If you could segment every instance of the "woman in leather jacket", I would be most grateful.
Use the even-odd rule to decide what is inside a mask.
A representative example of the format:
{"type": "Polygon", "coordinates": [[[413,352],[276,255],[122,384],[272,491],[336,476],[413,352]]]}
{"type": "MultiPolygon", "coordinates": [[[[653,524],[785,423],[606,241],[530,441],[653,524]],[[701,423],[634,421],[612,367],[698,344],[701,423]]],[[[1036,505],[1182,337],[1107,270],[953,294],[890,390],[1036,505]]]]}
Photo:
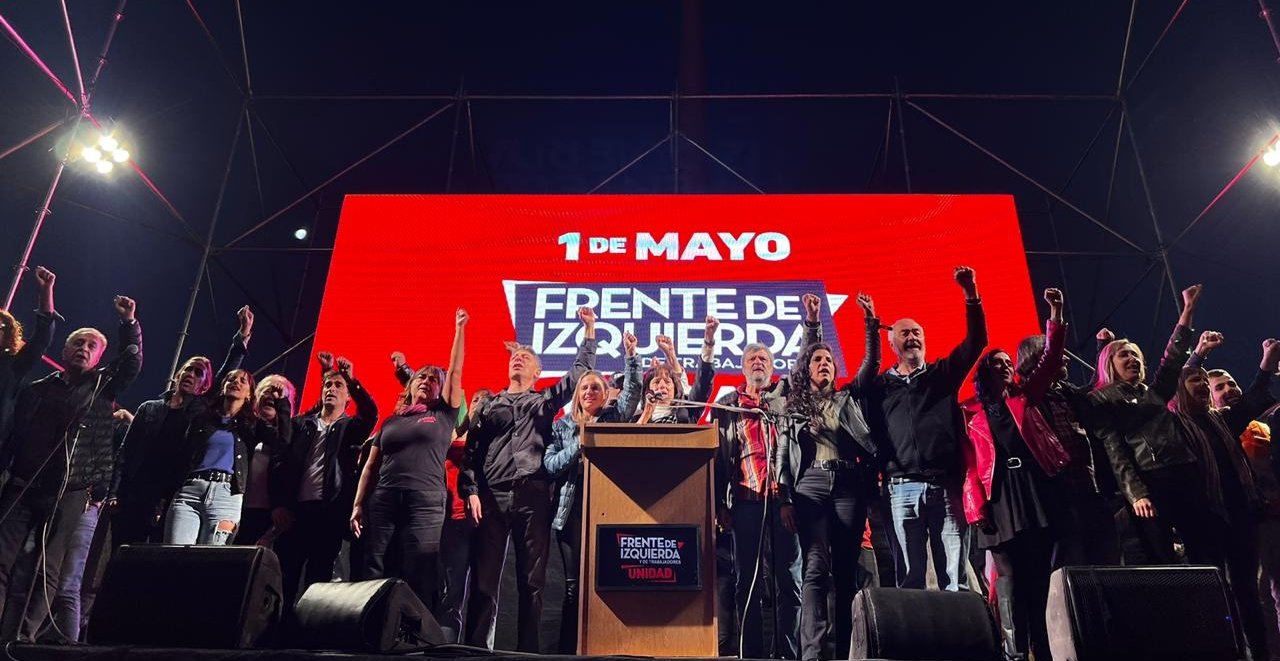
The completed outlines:
{"type": "Polygon", "coordinates": [[[979,397],[964,404],[967,437],[962,449],[965,461],[964,509],[968,523],[978,528],[977,545],[992,552],[997,572],[996,590],[1006,659],[1025,659],[1032,649],[1039,658],[1049,654],[1047,629],[1042,615],[1046,606],[1063,499],[1052,478],[1068,465],[1071,458],[1037,407],[1061,371],[1064,357],[1065,325],[1062,320],[1063,296],[1058,289],[1047,289],[1043,295],[1050,308],[1045,347],[1033,371],[1025,379],[1015,383],[1013,362],[1007,352],[993,347],[979,360],[973,380],[979,397]]]}
{"type": "Polygon", "coordinates": [[[1180,371],[1188,359],[1193,316],[1202,288],[1196,284],[1183,291],[1184,306],[1150,386],[1145,385],[1146,367],[1140,347],[1125,339],[1112,340],[1099,352],[1096,384],[1089,396],[1090,412],[1094,431],[1103,443],[1121,492],[1128,502],[1129,524],[1136,542],[1124,548],[1125,564],[1176,564],[1172,532],[1175,526],[1182,539],[1188,560],[1198,564],[1220,564],[1222,542],[1214,535],[1202,468],[1173,412],[1166,405],[1178,392],[1180,371]]]}
{"type": "Polygon", "coordinates": [[[879,324],[871,297],[860,293],[857,300],[864,312],[867,330],[864,360],[854,380],[843,388],[835,388],[836,367],[830,346],[822,342],[819,321],[821,299],[810,293],[802,296],[806,314],[806,343],[792,371],[774,469],[780,503],[779,517],[787,531],[798,533],[804,564],[801,592],[800,659],[847,658],[852,626],[852,602],[858,586],[856,562],[865,526],[868,501],[874,497],[877,472],[873,459],[875,448],[862,408],[867,388],[879,370],[880,357],[879,324]],[[834,617],[828,613],[827,602],[833,584],[835,592],[834,617]],[[834,644],[835,657],[829,657],[828,647],[834,644]]]}

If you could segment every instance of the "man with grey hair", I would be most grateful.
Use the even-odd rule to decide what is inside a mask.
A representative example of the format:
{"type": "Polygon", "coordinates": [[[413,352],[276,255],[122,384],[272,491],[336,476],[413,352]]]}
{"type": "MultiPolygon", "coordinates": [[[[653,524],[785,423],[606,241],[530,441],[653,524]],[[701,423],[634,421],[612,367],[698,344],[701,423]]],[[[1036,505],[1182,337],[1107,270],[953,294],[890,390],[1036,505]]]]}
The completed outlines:
{"type": "MultiPolygon", "coordinates": [[[[30,384],[19,393],[12,432],[3,454],[10,477],[0,497],[0,604],[8,597],[11,571],[28,534],[34,531],[43,545],[18,636],[22,640],[32,640],[40,633],[63,574],[75,569],[64,566],[84,515],[101,511],[112,481],[115,459],[112,401],[135,379],[141,368],[141,329],[135,317],[136,302],[126,296],[115,296],[114,307],[119,317],[117,356],[108,367],[98,368],[108,343],[105,336],[94,328],[82,328],[70,333],[61,355],[66,368],[30,384]]],[[[79,612],[55,612],[55,641],[75,642],[79,612]]]]}
{"type": "MultiPolygon", "coordinates": [[[[727,546],[733,572],[724,578],[729,585],[723,586],[720,633],[720,654],[752,658],[798,659],[798,628],[800,616],[800,586],[802,566],[797,534],[786,530],[780,523],[777,498],[766,497],[771,480],[769,472],[772,452],[777,442],[777,428],[757,414],[713,408],[710,416],[717,426],[720,439],[716,473],[716,521],[719,532],[718,547],[727,546]],[[771,593],[762,580],[751,590],[761,545],[768,565],[759,575],[771,575],[776,588],[775,627],[772,649],[764,649],[761,601],[771,593]]],[[[717,405],[740,408],[781,411],[785,400],[786,380],[774,381],[774,356],[767,346],[753,342],[743,349],[742,363],[743,383],[716,401],[717,405]]]]}

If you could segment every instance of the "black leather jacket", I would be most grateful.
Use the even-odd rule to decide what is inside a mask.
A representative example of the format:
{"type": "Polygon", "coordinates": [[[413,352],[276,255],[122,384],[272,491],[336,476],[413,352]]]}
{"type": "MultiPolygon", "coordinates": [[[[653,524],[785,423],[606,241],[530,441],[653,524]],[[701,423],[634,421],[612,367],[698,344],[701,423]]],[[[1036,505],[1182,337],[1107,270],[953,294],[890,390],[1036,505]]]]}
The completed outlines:
{"type": "MultiPolygon", "coordinates": [[[[857,461],[858,482],[865,486],[863,496],[874,496],[878,470],[874,460],[877,448],[862,408],[869,390],[879,371],[881,358],[880,353],[879,318],[865,319],[865,351],[863,361],[853,380],[837,391],[835,403],[839,413],[840,435],[850,438],[859,455],[849,459],[857,461]]],[[[785,504],[791,501],[792,492],[802,473],[809,469],[813,459],[803,448],[800,440],[808,421],[784,419],[779,434],[779,444],[774,463],[774,477],[778,485],[779,501],[785,504]]],[[[822,341],[821,326],[805,323],[805,345],[822,341]]],[[[785,397],[771,399],[770,408],[781,411],[785,406],[785,397]]]]}
{"type": "Polygon", "coordinates": [[[1198,462],[1197,458],[1186,442],[1174,414],[1167,407],[1167,402],[1176,395],[1181,370],[1188,359],[1191,329],[1179,324],[1174,330],[1150,385],[1115,382],[1089,394],[1090,416],[1093,430],[1103,442],[1120,490],[1131,503],[1151,496],[1141,477],[1142,473],[1198,462]]]}

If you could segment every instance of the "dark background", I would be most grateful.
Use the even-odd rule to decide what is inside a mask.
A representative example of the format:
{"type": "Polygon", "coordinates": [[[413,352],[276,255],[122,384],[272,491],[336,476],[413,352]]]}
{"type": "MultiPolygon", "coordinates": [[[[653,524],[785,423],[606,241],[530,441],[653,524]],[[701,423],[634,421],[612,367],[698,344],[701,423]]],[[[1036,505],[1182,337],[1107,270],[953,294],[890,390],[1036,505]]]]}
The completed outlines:
{"type": "MultiPolygon", "coordinates": [[[[112,325],[111,295],[134,295],[146,333],[146,367],[123,403],[132,405],[164,389],[210,224],[217,222],[183,354],[221,354],[240,304],[253,304],[259,321],[247,366],[258,368],[296,344],[298,348],[268,369],[302,379],[342,197],[348,193],[783,193],[836,192],[1009,193],[1016,197],[1034,285],[1066,289],[1074,349],[1091,358],[1091,334],[1104,324],[1139,341],[1153,358],[1178,313],[1172,290],[1202,281],[1207,288],[1197,325],[1224,331],[1229,342],[1210,363],[1243,375],[1256,366],[1261,338],[1280,334],[1277,207],[1280,173],[1259,163],[1183,236],[1184,230],[1277,130],[1278,55],[1256,3],[1242,0],[1212,2],[760,3],[725,2],[531,3],[454,2],[357,4],[315,0],[128,2],[92,97],[93,115],[118,127],[167,205],[132,172],[106,179],[69,166],[31,260],[58,272],[58,307],[70,327],[112,325]],[[676,130],[679,135],[609,178],[676,130]],[[312,231],[305,242],[292,237],[303,225],[312,231]]],[[[16,264],[68,134],[62,127],[0,160],[0,263],[16,264]]],[[[76,110],[13,43],[0,44],[0,149],[7,149],[55,121],[75,119],[76,110]]],[[[58,2],[6,3],[0,14],[68,87],[76,89],[76,75],[58,2]]],[[[90,79],[117,5],[109,0],[66,0],[84,78],[90,79]]],[[[27,276],[13,308],[27,321],[35,293],[27,276]]],[[[857,241],[857,228],[836,226],[834,240],[857,241]]],[[[448,227],[429,228],[448,241],[448,227]]]]}

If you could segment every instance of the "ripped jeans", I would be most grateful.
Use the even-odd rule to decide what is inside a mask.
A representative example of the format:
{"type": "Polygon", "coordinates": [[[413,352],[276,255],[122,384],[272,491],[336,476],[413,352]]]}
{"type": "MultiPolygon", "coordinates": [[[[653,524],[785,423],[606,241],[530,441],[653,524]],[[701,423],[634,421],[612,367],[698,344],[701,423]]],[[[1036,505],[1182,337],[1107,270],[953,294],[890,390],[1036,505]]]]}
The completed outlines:
{"type": "Polygon", "coordinates": [[[231,494],[231,482],[216,482],[190,477],[175,494],[166,519],[165,543],[188,545],[226,545],[236,530],[241,514],[242,494],[231,494]]]}

